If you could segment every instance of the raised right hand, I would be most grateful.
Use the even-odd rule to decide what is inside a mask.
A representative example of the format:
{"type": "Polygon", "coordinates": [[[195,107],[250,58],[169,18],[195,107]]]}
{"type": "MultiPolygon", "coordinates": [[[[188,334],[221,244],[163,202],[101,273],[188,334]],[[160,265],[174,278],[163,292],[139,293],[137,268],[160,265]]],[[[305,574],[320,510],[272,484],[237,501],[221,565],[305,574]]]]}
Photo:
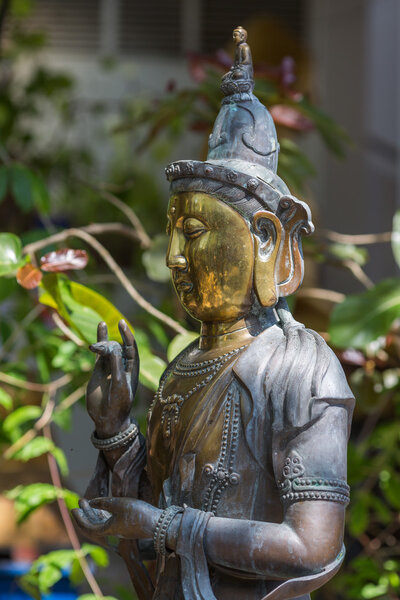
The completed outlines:
{"type": "Polygon", "coordinates": [[[90,346],[90,349],[98,355],[94,369],[86,391],[86,399],[88,413],[96,425],[96,436],[104,438],[111,437],[129,426],[130,420],[130,413],[138,382],[139,366],[139,358],[136,344],[132,333],[125,322],[121,320],[118,325],[123,344],[108,340],[107,326],[105,322],[99,322],[97,332],[97,343],[90,346]]]}

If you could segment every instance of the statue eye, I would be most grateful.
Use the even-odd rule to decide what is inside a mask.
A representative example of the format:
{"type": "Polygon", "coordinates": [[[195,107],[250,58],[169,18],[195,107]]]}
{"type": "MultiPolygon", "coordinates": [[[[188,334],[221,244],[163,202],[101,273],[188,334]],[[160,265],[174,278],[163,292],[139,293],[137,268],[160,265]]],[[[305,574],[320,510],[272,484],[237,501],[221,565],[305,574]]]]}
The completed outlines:
{"type": "Polygon", "coordinates": [[[208,230],[204,223],[197,219],[193,218],[189,218],[184,221],[183,226],[183,232],[185,236],[190,239],[197,238],[208,230]]]}

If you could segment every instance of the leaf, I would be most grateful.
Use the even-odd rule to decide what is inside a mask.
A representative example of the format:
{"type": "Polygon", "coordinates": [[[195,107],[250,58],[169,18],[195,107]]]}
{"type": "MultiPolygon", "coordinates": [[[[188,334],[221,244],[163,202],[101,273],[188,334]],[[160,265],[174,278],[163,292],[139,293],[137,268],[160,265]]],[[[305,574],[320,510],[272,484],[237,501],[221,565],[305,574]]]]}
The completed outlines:
{"type": "Polygon", "coordinates": [[[67,248],[45,254],[40,260],[42,270],[48,272],[59,272],[84,269],[88,262],[88,253],[84,250],[78,250],[67,248]]]}
{"type": "Polygon", "coordinates": [[[314,128],[313,123],[310,119],[306,117],[294,106],[279,104],[277,104],[270,107],[269,111],[276,125],[281,125],[296,131],[307,131],[314,128]]]}
{"type": "Polygon", "coordinates": [[[8,172],[6,167],[4,166],[0,166],[0,203],[3,201],[6,195],[8,187],[8,172]]]}
{"type": "Polygon", "coordinates": [[[392,237],[391,241],[393,254],[397,264],[400,268],[400,209],[394,215],[393,219],[392,230],[392,237]]]}
{"type": "Polygon", "coordinates": [[[31,171],[22,165],[18,164],[14,164],[10,169],[11,183],[11,188],[16,204],[24,213],[28,213],[32,209],[34,204],[32,186],[32,175],[31,171]]]}
{"type": "Polygon", "coordinates": [[[167,352],[167,356],[170,363],[180,352],[181,352],[196,339],[198,339],[199,335],[197,332],[187,331],[186,333],[175,336],[168,347],[167,352]]]}
{"type": "Polygon", "coordinates": [[[340,348],[347,347],[353,347],[361,349],[365,349],[368,344],[379,337],[387,334],[395,319],[400,318],[400,278],[392,278],[383,281],[374,287],[361,294],[348,296],[345,300],[334,308],[331,318],[330,331],[331,341],[333,345],[340,348]]]}
{"type": "Polygon", "coordinates": [[[85,555],[90,555],[95,564],[101,567],[107,567],[109,563],[108,555],[105,549],[99,546],[86,543],[82,545],[82,550],[85,555]]]}
{"type": "Polygon", "coordinates": [[[359,498],[353,504],[350,513],[349,526],[349,530],[351,534],[355,537],[357,537],[365,531],[368,526],[369,522],[369,513],[368,498],[363,496],[359,498]]]}
{"type": "Polygon", "coordinates": [[[12,456],[12,458],[26,462],[41,455],[53,450],[54,446],[53,442],[49,439],[42,436],[38,436],[28,442],[20,449],[15,452],[12,456]]]}
{"type": "Polygon", "coordinates": [[[362,266],[366,264],[368,257],[368,253],[365,248],[361,248],[352,244],[333,243],[329,247],[329,251],[334,257],[338,258],[343,261],[347,260],[351,260],[362,266]]]}
{"type": "Polygon", "coordinates": [[[18,268],[16,275],[17,282],[23,287],[30,290],[38,287],[43,276],[40,270],[32,265],[32,263],[27,263],[27,264],[18,268]]]}
{"type": "Polygon", "coordinates": [[[149,352],[139,352],[140,356],[140,366],[139,379],[141,383],[153,391],[157,390],[161,376],[165,370],[167,365],[161,358],[149,352]]]}
{"type": "Polygon", "coordinates": [[[48,215],[50,211],[50,199],[48,191],[46,186],[41,176],[35,173],[31,173],[31,182],[34,205],[39,212],[44,215],[48,215]]]}
{"type": "Polygon", "coordinates": [[[42,409],[38,406],[30,405],[26,405],[18,408],[5,418],[3,425],[3,429],[5,433],[10,433],[15,430],[19,429],[20,425],[24,424],[30,421],[38,419],[42,413],[42,409]]]}
{"type": "Polygon", "coordinates": [[[168,237],[164,234],[157,234],[152,241],[151,247],[142,254],[142,261],[148,276],[151,280],[158,282],[165,282],[170,280],[170,272],[165,263],[165,259],[168,246],[168,237]]]}
{"type": "Polygon", "coordinates": [[[71,328],[75,330],[81,338],[88,343],[93,343],[97,337],[97,326],[99,321],[105,321],[108,326],[110,340],[122,341],[118,329],[118,321],[124,318],[129,327],[133,329],[126,318],[118,311],[114,305],[101,295],[90,288],[70,280],[65,276],[57,274],[44,275],[41,285],[41,293],[39,299],[41,303],[56,309],[71,328]]]}
{"type": "Polygon", "coordinates": [[[13,405],[13,403],[11,395],[7,392],[4,389],[0,388],[0,405],[7,410],[11,410],[13,405]]]}
{"type": "Polygon", "coordinates": [[[5,493],[6,497],[13,500],[17,516],[17,522],[22,523],[28,516],[42,505],[52,502],[58,498],[64,498],[69,509],[78,507],[78,495],[66,489],[59,489],[50,484],[44,483],[35,483],[26,486],[20,485],[13,489],[5,493]]]}
{"type": "Polygon", "coordinates": [[[0,276],[11,275],[15,273],[19,267],[23,265],[25,261],[22,256],[22,244],[19,237],[11,233],[0,233],[0,276]]]}
{"type": "Polygon", "coordinates": [[[50,592],[51,587],[55,585],[63,576],[62,571],[57,567],[53,565],[49,564],[42,568],[39,573],[38,580],[39,588],[41,593],[46,594],[50,592]]]}

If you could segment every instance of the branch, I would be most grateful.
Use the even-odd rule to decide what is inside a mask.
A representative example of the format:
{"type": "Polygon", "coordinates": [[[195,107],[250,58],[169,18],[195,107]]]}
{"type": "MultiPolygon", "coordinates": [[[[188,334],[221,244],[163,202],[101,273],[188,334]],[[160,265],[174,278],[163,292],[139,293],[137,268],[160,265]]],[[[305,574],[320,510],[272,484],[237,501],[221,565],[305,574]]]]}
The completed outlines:
{"type": "Polygon", "coordinates": [[[55,324],[62,332],[67,337],[72,341],[78,346],[81,347],[85,346],[85,344],[64,322],[58,313],[54,311],[52,314],[52,318],[55,324]]]}
{"type": "Polygon", "coordinates": [[[317,288],[306,288],[304,289],[300,289],[296,294],[297,297],[302,298],[307,298],[323,300],[332,302],[336,304],[341,303],[345,299],[346,295],[335,291],[317,288]]]}
{"type": "Polygon", "coordinates": [[[333,231],[325,229],[319,229],[319,235],[328,239],[331,241],[344,244],[363,245],[367,245],[385,242],[390,242],[393,236],[393,232],[386,232],[374,234],[360,234],[356,235],[348,234],[343,234],[333,231]]]}
{"type": "Polygon", "coordinates": [[[148,249],[151,245],[151,240],[133,209],[103,186],[98,187],[83,181],[79,180],[80,183],[86,187],[95,191],[108,202],[123,212],[132,225],[141,244],[142,248],[148,249]]]}
{"type": "Polygon", "coordinates": [[[72,380],[72,376],[67,374],[55,380],[48,384],[42,384],[21,380],[15,377],[2,372],[0,372],[0,381],[15,387],[35,392],[46,393],[51,393],[70,382],[72,380]]]}
{"type": "Polygon", "coordinates": [[[50,243],[54,243],[55,237],[58,241],[72,237],[77,237],[84,240],[86,243],[96,250],[110,269],[116,276],[127,292],[135,302],[150,314],[178,333],[186,333],[186,329],[173,319],[152,306],[133,286],[125,274],[105,247],[95,238],[83,229],[72,228],[49,237],[27,245],[23,250],[25,254],[30,254],[46,246],[50,243]]]}
{"type": "Polygon", "coordinates": [[[374,285],[373,281],[370,279],[358,263],[352,260],[347,260],[343,262],[343,265],[351,271],[354,276],[365,288],[369,289],[373,287],[374,285]]]}
{"type": "MultiPolygon", "coordinates": [[[[102,598],[103,596],[102,592],[96,580],[91,571],[85,556],[83,555],[81,546],[65,501],[63,497],[58,497],[57,501],[61,516],[68,536],[72,546],[76,553],[77,558],[84,574],[93,593],[97,596],[102,598]]],[[[60,490],[63,489],[57,464],[53,455],[48,452],[47,456],[50,474],[53,485],[60,490]]],[[[49,425],[46,425],[43,431],[45,437],[53,442],[49,425]]]]}

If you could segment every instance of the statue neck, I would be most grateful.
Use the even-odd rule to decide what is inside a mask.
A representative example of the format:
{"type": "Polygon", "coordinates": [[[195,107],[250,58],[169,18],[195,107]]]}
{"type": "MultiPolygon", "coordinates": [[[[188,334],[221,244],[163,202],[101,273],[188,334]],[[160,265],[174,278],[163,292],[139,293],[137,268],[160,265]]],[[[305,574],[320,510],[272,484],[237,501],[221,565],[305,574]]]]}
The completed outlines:
{"type": "Polygon", "coordinates": [[[226,322],[222,322],[202,323],[199,344],[199,349],[204,351],[221,349],[225,352],[233,348],[237,348],[250,342],[265,329],[276,322],[276,318],[271,308],[257,314],[250,314],[236,321],[226,322]]]}

